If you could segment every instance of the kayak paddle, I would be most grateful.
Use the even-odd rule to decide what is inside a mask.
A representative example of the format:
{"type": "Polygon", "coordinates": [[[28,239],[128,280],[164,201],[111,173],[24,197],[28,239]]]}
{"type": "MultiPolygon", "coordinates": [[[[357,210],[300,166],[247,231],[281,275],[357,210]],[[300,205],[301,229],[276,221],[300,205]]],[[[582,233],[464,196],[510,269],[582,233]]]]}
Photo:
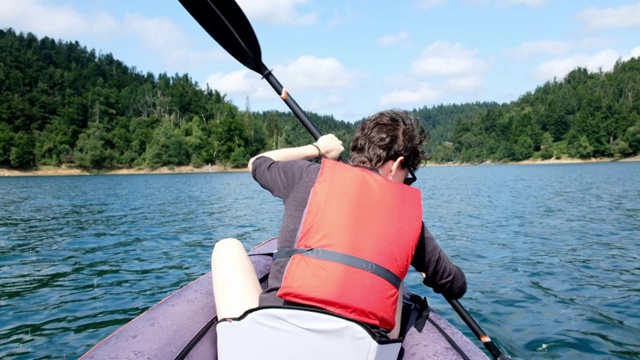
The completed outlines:
{"type": "MultiPolygon", "coordinates": [[[[294,99],[290,96],[286,90],[262,61],[260,44],[250,23],[243,11],[234,0],[179,0],[182,5],[210,36],[232,56],[246,67],[262,76],[280,96],[313,137],[317,140],[322,134],[308,118],[294,99]]],[[[496,360],[510,359],[510,357],[503,355],[491,340],[481,329],[471,316],[457,300],[447,300],[454,309],[480,340],[496,360]]]]}
{"type": "Polygon", "coordinates": [[[270,70],[262,62],[260,45],[249,21],[242,10],[234,0],[179,0],[182,5],[213,39],[238,61],[251,70],[258,73],[267,81],[305,127],[316,140],[322,135],[306,115],[297,103],[280,83],[270,70]]]}
{"type": "Polygon", "coordinates": [[[505,360],[512,359],[507,355],[503,354],[493,342],[490,337],[486,334],[468,312],[462,305],[458,300],[449,299],[445,297],[445,298],[452,307],[475,335],[483,344],[492,356],[497,360],[505,360]]]}

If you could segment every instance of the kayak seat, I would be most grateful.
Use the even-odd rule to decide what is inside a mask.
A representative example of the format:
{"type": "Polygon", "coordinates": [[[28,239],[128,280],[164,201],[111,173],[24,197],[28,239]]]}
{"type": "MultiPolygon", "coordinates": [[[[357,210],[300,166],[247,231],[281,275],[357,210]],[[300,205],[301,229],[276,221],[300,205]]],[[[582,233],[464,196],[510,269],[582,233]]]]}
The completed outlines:
{"type": "Polygon", "coordinates": [[[267,359],[290,360],[306,359],[311,360],[397,360],[402,345],[401,340],[376,340],[366,327],[354,321],[316,309],[291,307],[259,307],[248,311],[238,318],[221,319],[216,323],[218,359],[223,360],[267,359]]]}

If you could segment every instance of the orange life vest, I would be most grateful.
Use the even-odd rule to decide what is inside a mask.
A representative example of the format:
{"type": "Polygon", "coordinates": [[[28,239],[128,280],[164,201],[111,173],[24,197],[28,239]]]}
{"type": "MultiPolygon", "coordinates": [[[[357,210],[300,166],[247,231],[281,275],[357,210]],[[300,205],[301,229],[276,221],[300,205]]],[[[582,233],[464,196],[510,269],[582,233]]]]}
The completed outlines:
{"type": "Polygon", "coordinates": [[[277,295],[286,300],[319,307],[354,320],[375,325],[391,331],[395,323],[395,310],[399,296],[398,287],[408,271],[422,229],[422,211],[420,190],[385,178],[367,169],[354,167],[331,160],[323,160],[319,174],[312,190],[296,241],[296,248],[280,250],[281,256],[292,256],[277,295]]]}

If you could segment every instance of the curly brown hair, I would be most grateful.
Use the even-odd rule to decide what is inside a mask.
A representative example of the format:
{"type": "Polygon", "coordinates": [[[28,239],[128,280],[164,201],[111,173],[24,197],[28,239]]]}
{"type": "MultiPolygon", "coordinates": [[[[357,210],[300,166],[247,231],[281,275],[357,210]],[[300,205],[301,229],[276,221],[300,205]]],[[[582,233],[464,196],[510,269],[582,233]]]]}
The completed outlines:
{"type": "Polygon", "coordinates": [[[350,147],[350,163],[354,165],[367,166],[376,168],[389,160],[395,160],[404,155],[403,167],[415,171],[428,156],[423,149],[423,145],[428,138],[428,134],[418,119],[400,110],[386,110],[373,115],[368,119],[362,122],[356,131],[350,147]]]}

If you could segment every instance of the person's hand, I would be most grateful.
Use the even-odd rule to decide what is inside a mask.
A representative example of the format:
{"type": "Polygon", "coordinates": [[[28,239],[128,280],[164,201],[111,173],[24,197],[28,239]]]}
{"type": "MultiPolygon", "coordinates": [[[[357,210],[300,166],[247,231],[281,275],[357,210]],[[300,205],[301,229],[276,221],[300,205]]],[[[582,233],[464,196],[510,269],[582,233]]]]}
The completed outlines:
{"type": "Polygon", "coordinates": [[[322,136],[318,139],[316,143],[321,152],[323,157],[334,160],[338,159],[344,150],[342,143],[337,137],[332,134],[328,134],[322,136]]]}

